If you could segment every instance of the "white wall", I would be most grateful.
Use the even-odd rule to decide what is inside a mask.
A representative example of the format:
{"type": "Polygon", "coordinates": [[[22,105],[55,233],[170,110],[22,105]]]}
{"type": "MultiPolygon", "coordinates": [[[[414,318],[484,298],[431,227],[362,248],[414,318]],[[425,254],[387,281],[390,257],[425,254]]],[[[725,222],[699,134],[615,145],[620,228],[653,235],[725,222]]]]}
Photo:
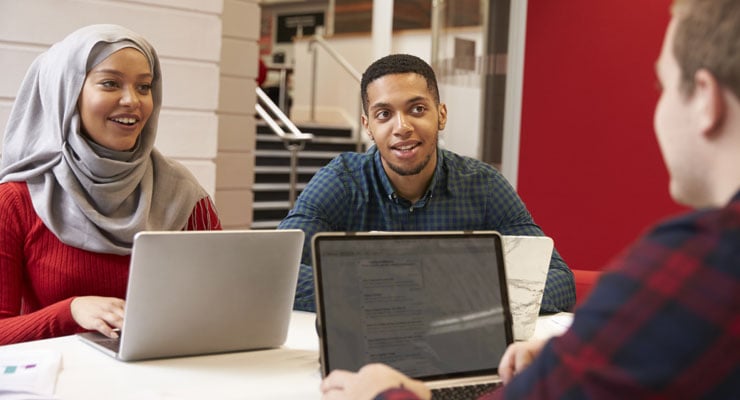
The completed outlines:
{"type": "Polygon", "coordinates": [[[256,75],[257,43],[260,15],[258,0],[39,0],[0,0],[0,122],[3,131],[18,88],[27,68],[35,57],[51,45],[79,27],[97,23],[117,23],[140,33],[150,40],[160,55],[164,82],[163,104],[156,146],[164,153],[180,161],[194,173],[204,187],[214,196],[225,226],[246,226],[247,220],[241,215],[251,215],[251,202],[244,203],[245,194],[234,196],[233,190],[221,192],[223,185],[237,186],[251,195],[251,183],[237,170],[246,183],[230,185],[228,177],[217,173],[217,165],[238,165],[242,168],[251,166],[248,151],[254,147],[254,86],[250,83],[256,75]],[[241,217],[237,222],[231,222],[237,216],[241,217]]]}

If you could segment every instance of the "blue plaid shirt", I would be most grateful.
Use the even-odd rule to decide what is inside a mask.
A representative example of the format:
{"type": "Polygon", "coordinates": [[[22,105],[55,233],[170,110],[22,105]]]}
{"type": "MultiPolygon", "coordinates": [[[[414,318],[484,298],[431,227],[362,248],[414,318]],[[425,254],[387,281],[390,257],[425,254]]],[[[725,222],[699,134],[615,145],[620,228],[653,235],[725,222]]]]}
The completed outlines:
{"type": "MultiPolygon", "coordinates": [[[[343,153],[317,172],[297,199],[295,206],[280,224],[279,229],[299,228],[306,233],[294,307],[299,310],[315,311],[313,277],[310,242],[315,233],[329,231],[424,231],[461,230],[495,230],[505,235],[521,235],[540,236],[544,235],[513,188],[496,169],[480,161],[440,149],[435,174],[425,195],[414,204],[397,195],[383,168],[377,148],[373,146],[365,153],[343,153]]],[[[575,303],[575,291],[573,275],[558,253],[554,249],[541,306],[541,312],[554,312],[570,310],[575,303]]]]}

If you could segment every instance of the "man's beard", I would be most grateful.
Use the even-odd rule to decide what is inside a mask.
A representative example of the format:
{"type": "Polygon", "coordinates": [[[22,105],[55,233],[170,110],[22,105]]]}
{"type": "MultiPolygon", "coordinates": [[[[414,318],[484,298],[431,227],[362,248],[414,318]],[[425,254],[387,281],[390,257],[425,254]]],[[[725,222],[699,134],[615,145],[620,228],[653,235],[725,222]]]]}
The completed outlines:
{"type": "Polygon", "coordinates": [[[432,152],[423,160],[417,165],[407,169],[405,169],[386,160],[386,163],[390,169],[396,173],[401,176],[409,176],[418,174],[430,163],[432,156],[432,152]]]}

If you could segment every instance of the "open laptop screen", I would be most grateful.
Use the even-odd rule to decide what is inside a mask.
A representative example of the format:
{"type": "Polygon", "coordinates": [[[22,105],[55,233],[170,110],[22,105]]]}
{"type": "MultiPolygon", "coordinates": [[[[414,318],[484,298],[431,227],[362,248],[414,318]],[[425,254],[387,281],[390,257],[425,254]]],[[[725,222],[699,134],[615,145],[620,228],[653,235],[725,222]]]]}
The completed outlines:
{"type": "Polygon", "coordinates": [[[421,379],[441,379],[496,373],[499,361],[512,337],[501,238],[496,232],[459,233],[447,232],[319,234],[313,238],[314,262],[321,342],[322,372],[326,374],[334,369],[356,370],[369,362],[386,363],[410,376],[421,379]]]}

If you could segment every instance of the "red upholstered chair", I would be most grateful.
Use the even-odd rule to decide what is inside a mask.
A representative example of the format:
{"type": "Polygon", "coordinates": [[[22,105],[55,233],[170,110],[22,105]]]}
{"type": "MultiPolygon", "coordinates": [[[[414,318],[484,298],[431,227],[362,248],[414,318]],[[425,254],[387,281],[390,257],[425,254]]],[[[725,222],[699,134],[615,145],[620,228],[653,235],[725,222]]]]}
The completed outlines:
{"type": "Polygon", "coordinates": [[[580,304],[585,300],[600,276],[602,271],[571,269],[574,275],[576,294],[577,302],[576,300],[576,305],[580,304]]]}

